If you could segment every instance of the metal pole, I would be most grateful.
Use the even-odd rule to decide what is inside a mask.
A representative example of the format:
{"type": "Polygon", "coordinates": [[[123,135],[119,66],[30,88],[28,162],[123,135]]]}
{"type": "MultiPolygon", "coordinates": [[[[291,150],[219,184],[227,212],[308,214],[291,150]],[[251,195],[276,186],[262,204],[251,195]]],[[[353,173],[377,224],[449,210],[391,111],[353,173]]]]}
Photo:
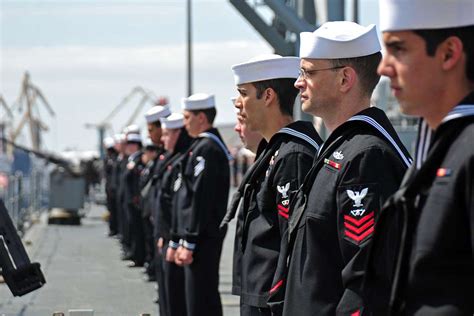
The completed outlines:
{"type": "Polygon", "coordinates": [[[352,18],[353,22],[358,23],[359,21],[359,1],[357,0],[353,0],[353,7],[352,14],[353,14],[352,18]]]}
{"type": "Polygon", "coordinates": [[[193,92],[192,77],[192,25],[191,4],[191,0],[187,0],[187,96],[191,96],[193,92]]]}

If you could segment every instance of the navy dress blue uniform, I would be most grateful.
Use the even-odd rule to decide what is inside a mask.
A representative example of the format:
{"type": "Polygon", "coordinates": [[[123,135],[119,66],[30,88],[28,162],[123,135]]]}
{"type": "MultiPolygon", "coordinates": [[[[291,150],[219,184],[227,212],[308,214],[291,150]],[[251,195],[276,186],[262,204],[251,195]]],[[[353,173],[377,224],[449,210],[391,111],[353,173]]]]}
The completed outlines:
{"type": "Polygon", "coordinates": [[[421,123],[420,134],[415,163],[407,174],[399,191],[389,199],[383,210],[379,220],[379,230],[376,236],[370,257],[364,289],[366,303],[364,315],[472,315],[474,311],[473,291],[474,275],[473,263],[474,253],[474,150],[473,142],[474,132],[474,93],[471,93],[443,119],[433,135],[425,123],[421,123]]]}
{"type": "Polygon", "coordinates": [[[141,213],[140,178],[144,166],[141,160],[142,152],[138,151],[131,155],[128,159],[124,176],[126,181],[125,194],[125,199],[128,217],[128,226],[130,242],[130,250],[131,258],[134,262],[136,266],[143,266],[145,259],[145,240],[143,230],[143,225],[141,213]]]}
{"type": "Polygon", "coordinates": [[[282,258],[279,263],[279,271],[281,286],[273,293],[270,299],[272,307],[278,315],[282,310],[284,315],[358,315],[361,304],[360,288],[364,274],[366,258],[374,231],[374,225],[383,202],[397,189],[407,168],[411,161],[408,153],[400,141],[384,112],[376,108],[369,108],[362,111],[335,129],[321,149],[317,159],[303,185],[294,198],[291,208],[293,213],[290,223],[290,246],[286,254],[282,252],[282,258]]]}
{"type": "Polygon", "coordinates": [[[189,149],[192,139],[183,127],[174,148],[173,153],[166,153],[160,157],[155,169],[153,178],[155,191],[154,196],[153,220],[155,245],[157,245],[159,239],[163,238],[163,247],[160,253],[156,252],[156,274],[159,287],[158,291],[160,310],[160,315],[166,315],[173,316],[186,315],[186,306],[181,302],[184,295],[184,272],[183,268],[165,260],[169,241],[171,240],[171,233],[173,186],[177,172],[177,168],[184,153],[189,149]]]}
{"type": "Polygon", "coordinates": [[[125,199],[126,177],[125,179],[126,170],[126,166],[128,162],[128,156],[124,155],[119,155],[115,172],[116,176],[117,186],[117,198],[116,202],[117,212],[117,217],[118,227],[124,254],[123,258],[127,260],[130,256],[129,250],[130,248],[130,239],[128,225],[128,217],[126,204],[125,199]]]}
{"type": "Polygon", "coordinates": [[[219,225],[226,212],[230,182],[230,173],[229,160],[232,159],[217,129],[211,128],[196,138],[179,166],[179,172],[173,185],[175,192],[173,198],[173,211],[177,220],[177,236],[184,247],[194,251],[192,264],[184,267],[185,279],[185,298],[188,316],[209,315],[222,315],[222,308],[218,288],[218,281],[219,263],[225,231],[220,230],[219,225]]]}
{"type": "Polygon", "coordinates": [[[117,196],[117,182],[115,178],[116,166],[118,164],[117,160],[118,156],[116,152],[111,150],[108,150],[107,156],[104,162],[105,175],[106,185],[105,184],[107,208],[110,214],[109,217],[109,235],[112,236],[118,234],[117,209],[116,204],[117,196]]]}
{"type": "MultiPolygon", "coordinates": [[[[233,282],[232,293],[241,297],[241,315],[263,314],[270,313],[267,302],[276,270],[280,249],[286,247],[287,237],[288,220],[291,215],[289,211],[290,193],[300,186],[312,165],[313,160],[322,141],[311,123],[299,121],[290,124],[274,134],[249,171],[242,184],[244,190],[238,218],[234,248],[233,282]]],[[[242,194],[241,189],[236,195],[242,194]]]]}

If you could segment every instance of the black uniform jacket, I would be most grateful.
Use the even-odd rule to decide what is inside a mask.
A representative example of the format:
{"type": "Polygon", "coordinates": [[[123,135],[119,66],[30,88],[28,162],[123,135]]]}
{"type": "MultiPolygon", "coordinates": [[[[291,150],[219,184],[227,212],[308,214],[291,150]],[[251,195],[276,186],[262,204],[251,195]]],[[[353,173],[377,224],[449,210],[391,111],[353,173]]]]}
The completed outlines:
{"type": "Polygon", "coordinates": [[[179,172],[173,186],[175,192],[173,196],[173,212],[177,217],[177,235],[184,241],[184,246],[191,250],[199,246],[199,239],[223,237],[222,231],[218,227],[225,213],[228,200],[230,181],[229,159],[232,159],[217,129],[212,128],[197,137],[179,165],[179,172]]]}
{"type": "Polygon", "coordinates": [[[140,185],[139,186],[141,173],[144,167],[144,166],[141,160],[142,152],[138,151],[128,157],[128,161],[126,167],[124,175],[126,181],[125,194],[125,201],[128,208],[133,211],[139,211],[141,206],[140,185]]]}
{"type": "Polygon", "coordinates": [[[242,304],[260,307],[268,307],[267,300],[270,292],[280,250],[287,242],[287,238],[282,238],[285,234],[288,227],[289,209],[289,194],[300,186],[311,166],[313,160],[322,141],[313,126],[310,122],[299,121],[290,124],[283,128],[273,136],[248,173],[245,178],[243,197],[237,223],[234,250],[233,283],[233,294],[240,295],[242,304]]]}
{"type": "MultiPolygon", "coordinates": [[[[302,187],[297,193],[291,208],[294,213],[290,223],[290,252],[287,274],[281,273],[280,288],[272,294],[271,302],[276,314],[280,313],[284,299],[283,315],[354,315],[361,305],[360,288],[363,278],[368,249],[374,232],[374,225],[383,202],[398,188],[411,159],[383,111],[372,107],[362,111],[334,130],[319,152],[318,157],[302,187]]],[[[288,254],[281,253],[284,259],[288,259],[288,254]]],[[[283,264],[286,260],[279,260],[283,264]]]]}
{"type": "Polygon", "coordinates": [[[156,179],[155,212],[155,219],[154,223],[155,229],[155,239],[162,238],[168,242],[171,238],[171,230],[173,217],[172,210],[172,201],[174,192],[173,185],[179,171],[177,167],[179,165],[184,154],[189,148],[193,139],[187,134],[186,130],[183,127],[176,143],[173,153],[168,153],[161,163],[156,173],[156,179]]]}
{"type": "Polygon", "coordinates": [[[155,176],[159,168],[160,162],[164,159],[165,155],[165,151],[162,147],[158,147],[157,152],[157,157],[154,159],[149,161],[144,167],[141,173],[140,181],[139,185],[141,193],[140,192],[142,203],[142,218],[149,218],[152,216],[154,203],[154,187],[156,183],[155,176]]]}
{"type": "Polygon", "coordinates": [[[379,221],[380,229],[375,239],[370,257],[364,289],[367,304],[364,315],[389,315],[389,305],[392,315],[474,315],[474,309],[474,102],[474,93],[471,94],[449,113],[431,137],[426,124],[422,123],[417,151],[416,163],[407,174],[400,189],[385,205],[379,221]]]}

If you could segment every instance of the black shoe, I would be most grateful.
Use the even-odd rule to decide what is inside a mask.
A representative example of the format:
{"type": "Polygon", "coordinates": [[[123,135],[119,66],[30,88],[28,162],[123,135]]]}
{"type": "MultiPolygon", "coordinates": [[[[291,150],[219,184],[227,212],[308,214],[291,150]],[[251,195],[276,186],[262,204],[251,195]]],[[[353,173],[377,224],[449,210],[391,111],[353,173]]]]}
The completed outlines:
{"type": "Polygon", "coordinates": [[[125,261],[129,261],[132,260],[133,262],[133,255],[130,253],[126,252],[122,254],[121,259],[121,260],[125,261]]]}
{"type": "Polygon", "coordinates": [[[127,266],[131,268],[142,267],[143,267],[143,263],[141,262],[132,261],[128,263],[127,266]]]}
{"type": "Polygon", "coordinates": [[[159,304],[159,298],[157,297],[152,301],[156,304],[159,304]]]}
{"type": "Polygon", "coordinates": [[[147,275],[143,277],[144,281],[147,282],[156,282],[157,280],[155,276],[154,276],[147,275]]]}

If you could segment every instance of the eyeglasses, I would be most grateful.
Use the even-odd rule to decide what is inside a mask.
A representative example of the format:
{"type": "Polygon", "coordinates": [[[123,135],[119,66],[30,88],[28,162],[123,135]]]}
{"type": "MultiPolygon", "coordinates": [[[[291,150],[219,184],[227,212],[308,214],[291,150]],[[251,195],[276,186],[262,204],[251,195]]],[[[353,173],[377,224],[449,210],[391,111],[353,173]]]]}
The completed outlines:
{"type": "Polygon", "coordinates": [[[299,78],[307,79],[314,74],[320,71],[331,70],[340,69],[345,67],[347,66],[336,66],[338,67],[324,68],[322,69],[306,70],[302,68],[300,68],[299,73],[299,78]]]}

